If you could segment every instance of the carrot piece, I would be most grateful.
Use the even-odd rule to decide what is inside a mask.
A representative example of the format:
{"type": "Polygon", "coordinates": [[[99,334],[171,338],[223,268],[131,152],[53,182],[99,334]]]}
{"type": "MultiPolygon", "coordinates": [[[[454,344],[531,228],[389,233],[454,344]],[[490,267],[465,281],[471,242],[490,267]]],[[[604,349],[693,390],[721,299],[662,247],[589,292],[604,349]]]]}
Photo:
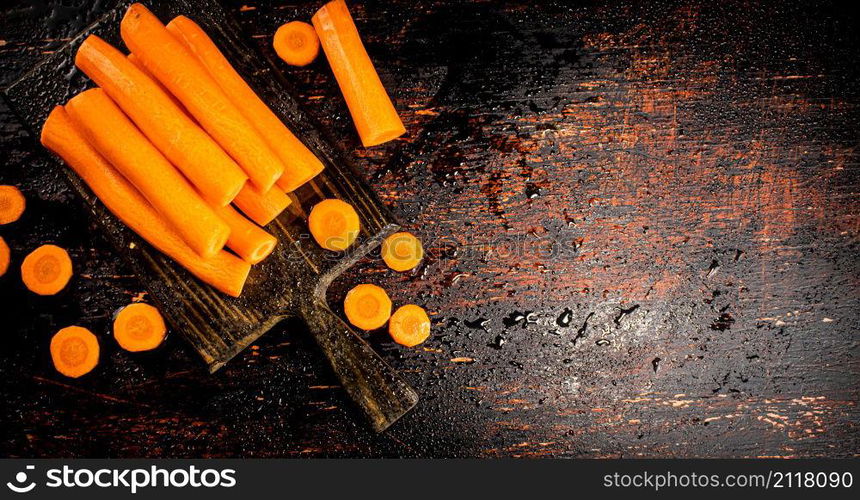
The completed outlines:
{"type": "Polygon", "coordinates": [[[161,214],[157,212],[141,193],[86,141],[62,106],[57,106],[51,112],[42,129],[41,143],[62,158],[88,185],[105,206],[124,223],[155,248],[174,260],[199,279],[226,294],[235,297],[240,295],[251,266],[239,258],[223,250],[208,258],[203,258],[190,248],[161,214]]]}
{"type": "Polygon", "coordinates": [[[227,224],[231,228],[230,236],[227,241],[227,246],[244,260],[252,265],[258,263],[267,257],[274,249],[277,243],[277,239],[269,233],[247,219],[230,206],[216,208],[216,212],[227,224]]]}
{"type": "Polygon", "coordinates": [[[0,237],[0,277],[4,276],[8,268],[10,261],[11,254],[10,249],[7,244],[3,237],[0,237]]]}
{"type": "Polygon", "coordinates": [[[306,66],[315,60],[319,53],[320,43],[312,25],[299,21],[293,21],[280,26],[273,37],[273,47],[278,56],[286,63],[295,66],[306,66]]]}
{"type": "Polygon", "coordinates": [[[409,347],[413,347],[425,341],[430,336],[431,323],[429,318],[424,309],[419,306],[412,304],[408,304],[398,308],[390,318],[389,327],[389,332],[394,341],[399,344],[409,347]]]}
{"type": "Polygon", "coordinates": [[[409,232],[398,232],[387,237],[383,242],[381,246],[381,254],[384,261],[389,268],[395,271],[407,271],[413,269],[419,264],[423,257],[423,248],[419,239],[409,232]]]}
{"type": "Polygon", "coordinates": [[[383,143],[405,134],[405,128],[392,103],[366,51],[344,0],[334,0],[321,7],[311,19],[330,65],[344,97],[363,145],[369,147],[383,143]]]}
{"type": "Polygon", "coordinates": [[[188,182],[131,122],[100,88],[85,91],[71,99],[66,106],[67,112],[89,142],[101,154],[135,186],[164,217],[196,252],[205,257],[210,257],[222,249],[229,235],[229,228],[215,213],[188,182]]]}
{"type": "Polygon", "coordinates": [[[78,326],[69,326],[58,331],[52,338],[50,344],[50,352],[55,369],[61,374],[71,378],[78,378],[92,371],[98,363],[100,350],[97,337],[88,329],[78,326]]]}
{"type": "Polygon", "coordinates": [[[21,266],[21,278],[27,288],[38,295],[54,295],[61,291],[68,283],[73,273],[72,262],[67,252],[63,248],[50,244],[39,247],[26,256],[21,266]]]}
{"type": "Polygon", "coordinates": [[[166,90],[119,51],[95,35],[91,35],[80,45],[75,58],[76,65],[96,83],[123,111],[153,144],[198,190],[207,201],[222,206],[229,204],[249,178],[239,166],[207,133],[191,120],[173,97],[166,90]]]}
{"type": "Polygon", "coordinates": [[[253,186],[248,183],[240,192],[234,200],[234,204],[248,217],[261,226],[265,226],[273,220],[291,204],[291,200],[284,191],[277,187],[272,187],[267,193],[261,193],[253,186]]]}
{"type": "Polygon", "coordinates": [[[388,320],[391,315],[392,303],[385,290],[378,286],[371,284],[360,284],[350,290],[347,294],[344,301],[344,311],[350,323],[356,327],[366,330],[374,330],[383,326],[388,320]]]}
{"type": "Polygon", "coordinates": [[[147,8],[136,2],[129,7],[121,22],[120,33],[126,45],[155,77],[177,98],[197,121],[236,161],[259,189],[266,192],[284,172],[284,165],[238,108],[230,100],[203,67],[147,8]]]}
{"type": "Polygon", "coordinates": [[[342,251],[347,249],[355,240],[360,230],[360,222],[357,213],[350,204],[336,199],[325,199],[314,206],[308,218],[308,223],[311,234],[320,246],[330,251],[342,251]]]}
{"type": "Polygon", "coordinates": [[[26,207],[26,201],[23,195],[17,187],[9,185],[0,185],[0,225],[5,225],[17,221],[23,213],[26,207]]]}
{"type": "Polygon", "coordinates": [[[238,73],[202,28],[186,16],[177,16],[167,26],[168,30],[206,69],[211,77],[257,131],[271,149],[279,158],[284,166],[283,173],[276,183],[287,192],[291,192],[313,178],[323,170],[323,164],[283,123],[260,98],[238,73]]]}
{"type": "Polygon", "coordinates": [[[143,303],[133,303],[121,309],[116,315],[113,322],[113,332],[115,340],[124,349],[130,352],[136,352],[152,350],[159,346],[165,338],[167,331],[165,323],[159,311],[151,305],[143,303]]]}

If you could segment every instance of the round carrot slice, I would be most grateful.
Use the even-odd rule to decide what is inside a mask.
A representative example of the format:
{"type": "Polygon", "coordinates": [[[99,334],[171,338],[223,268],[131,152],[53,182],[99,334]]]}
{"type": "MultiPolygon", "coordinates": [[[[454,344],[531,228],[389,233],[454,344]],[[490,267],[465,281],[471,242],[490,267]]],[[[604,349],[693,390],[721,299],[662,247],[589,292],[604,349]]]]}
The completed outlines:
{"type": "Polygon", "coordinates": [[[430,335],[431,322],[425,310],[419,306],[412,304],[407,304],[397,309],[391,317],[389,324],[389,332],[394,341],[407,347],[413,347],[425,341],[430,335]]]}
{"type": "Polygon", "coordinates": [[[310,24],[299,21],[293,21],[280,26],[273,37],[273,46],[278,56],[288,64],[296,66],[306,66],[315,60],[319,53],[320,43],[314,28],[310,24]]]}
{"type": "Polygon", "coordinates": [[[53,295],[61,291],[68,283],[72,275],[72,263],[68,254],[63,248],[53,245],[43,245],[26,256],[21,266],[21,274],[23,282],[28,289],[40,295],[53,295]]]}
{"type": "Polygon", "coordinates": [[[382,257],[387,266],[392,270],[401,272],[410,270],[416,267],[421,261],[423,257],[423,248],[419,239],[409,232],[398,232],[387,237],[383,242],[381,248],[382,257]]]}
{"type": "Polygon", "coordinates": [[[133,303],[121,309],[114,319],[113,326],[114,337],[120,346],[127,351],[136,352],[152,350],[159,346],[165,338],[167,330],[164,320],[158,310],[149,304],[141,303],[133,303]]]}
{"type": "Polygon", "coordinates": [[[26,205],[26,201],[23,195],[17,187],[9,185],[0,185],[0,225],[8,224],[17,221],[24,212],[26,205]]]}
{"type": "Polygon", "coordinates": [[[10,261],[10,250],[4,239],[0,236],[0,276],[4,275],[8,269],[10,261]]]}
{"type": "Polygon", "coordinates": [[[58,372],[68,377],[77,378],[89,372],[97,365],[99,357],[99,344],[95,335],[87,329],[79,326],[69,326],[58,331],[53,337],[50,344],[50,351],[53,363],[58,372]]]}
{"type": "Polygon", "coordinates": [[[333,251],[342,251],[348,248],[355,240],[360,230],[360,222],[357,213],[350,204],[336,199],[326,199],[314,206],[308,218],[309,229],[315,240],[321,247],[333,251]]]}
{"type": "Polygon", "coordinates": [[[385,290],[378,286],[371,284],[361,284],[350,290],[347,294],[344,301],[344,311],[351,324],[365,330],[372,330],[382,327],[388,320],[391,314],[392,303],[385,290]]]}

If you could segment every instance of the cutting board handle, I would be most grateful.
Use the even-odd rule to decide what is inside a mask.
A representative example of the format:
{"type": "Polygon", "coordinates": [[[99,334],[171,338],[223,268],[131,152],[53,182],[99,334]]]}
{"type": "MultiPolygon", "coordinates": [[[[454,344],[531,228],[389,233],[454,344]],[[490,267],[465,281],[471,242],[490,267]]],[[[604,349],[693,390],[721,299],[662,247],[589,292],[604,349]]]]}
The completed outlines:
{"type": "Polygon", "coordinates": [[[302,313],[312,334],[325,355],[344,388],[352,400],[356,402],[377,432],[382,432],[417,404],[418,397],[415,391],[354,331],[321,300],[312,298],[303,309],[302,313]]]}

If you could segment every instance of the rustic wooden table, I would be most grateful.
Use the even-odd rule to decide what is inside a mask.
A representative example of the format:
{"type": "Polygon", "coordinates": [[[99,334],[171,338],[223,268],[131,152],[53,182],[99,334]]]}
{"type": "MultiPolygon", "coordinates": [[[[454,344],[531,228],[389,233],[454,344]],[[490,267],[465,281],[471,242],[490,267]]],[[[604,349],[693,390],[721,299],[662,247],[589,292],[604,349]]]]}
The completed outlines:
{"type": "MultiPolygon", "coordinates": [[[[373,435],[346,398],[300,323],[285,322],[213,376],[175,334],[157,352],[130,356],[108,338],[112,311],[145,293],[136,278],[108,246],[56,172],[34,173],[27,168],[37,149],[5,105],[0,104],[0,183],[19,184],[29,200],[23,220],[0,229],[13,251],[13,269],[0,279],[0,456],[256,456],[467,456],[664,457],[853,456],[860,447],[858,336],[860,301],[860,170],[858,156],[860,46],[856,19],[837,4],[718,2],[473,3],[352,1],[352,8],[367,46],[407,125],[409,136],[378,149],[362,150],[324,58],[305,69],[287,69],[309,112],[343,141],[383,200],[424,240],[430,254],[419,271],[405,276],[387,271],[378,259],[367,258],[331,288],[333,302],[360,280],[383,284],[397,301],[424,303],[434,318],[434,335],[421,349],[400,349],[379,332],[367,339],[422,395],[420,406],[385,434],[373,435]],[[48,240],[70,248],[78,273],[65,294],[39,298],[22,289],[16,265],[27,251],[48,240]],[[72,323],[90,327],[102,338],[103,360],[93,375],[73,382],[52,371],[47,344],[54,330],[72,323]]],[[[111,5],[80,1],[16,2],[0,11],[0,83],[7,84],[111,5]]],[[[297,18],[308,19],[318,2],[267,5],[250,0],[227,4],[264,51],[277,24],[297,18]]]]}

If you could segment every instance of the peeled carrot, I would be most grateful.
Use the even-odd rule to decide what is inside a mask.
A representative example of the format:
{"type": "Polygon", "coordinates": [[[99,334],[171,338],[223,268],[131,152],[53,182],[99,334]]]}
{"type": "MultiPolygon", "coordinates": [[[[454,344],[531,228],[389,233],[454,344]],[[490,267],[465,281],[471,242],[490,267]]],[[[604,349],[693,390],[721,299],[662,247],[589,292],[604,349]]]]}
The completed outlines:
{"type": "Polygon", "coordinates": [[[234,201],[234,203],[244,214],[259,225],[264,226],[268,224],[287,208],[291,203],[291,199],[278,186],[272,187],[267,193],[261,193],[253,186],[248,183],[240,192],[234,201]]]}
{"type": "Polygon", "coordinates": [[[395,271],[407,271],[413,269],[419,264],[423,257],[423,248],[420,241],[415,236],[408,232],[398,232],[387,237],[383,242],[381,246],[381,254],[384,261],[388,267],[395,271]]]}
{"type": "Polygon", "coordinates": [[[131,352],[136,352],[152,350],[159,346],[165,338],[167,331],[165,323],[159,311],[151,305],[143,303],[133,303],[121,309],[114,318],[113,325],[113,335],[118,344],[124,349],[131,352]]]}
{"type": "Polygon", "coordinates": [[[342,251],[347,249],[355,240],[360,230],[360,222],[357,213],[350,204],[336,199],[326,199],[314,206],[308,218],[308,224],[311,234],[320,246],[330,251],[342,251]]]}
{"type": "Polygon", "coordinates": [[[61,291],[68,283],[73,273],[72,262],[67,252],[63,248],[53,245],[44,245],[39,247],[26,256],[21,266],[21,278],[27,288],[38,295],[54,295],[61,291]]]}
{"type": "Polygon", "coordinates": [[[155,81],[119,51],[95,35],[90,35],[81,45],[75,57],[76,65],[96,83],[124,112],[163,155],[181,171],[207,201],[223,206],[230,203],[248,179],[244,172],[210,136],[194,122],[160,84],[155,81]]]}
{"type": "Polygon", "coordinates": [[[389,324],[389,332],[394,341],[399,344],[409,347],[413,347],[425,341],[430,336],[431,323],[429,318],[424,309],[419,306],[412,304],[407,304],[397,309],[391,317],[389,324]]]}
{"type": "Polygon", "coordinates": [[[77,326],[69,326],[58,331],[52,338],[50,344],[50,352],[55,369],[60,373],[68,377],[77,378],[90,372],[98,363],[100,350],[97,337],[88,329],[77,326]]]}
{"type": "Polygon", "coordinates": [[[216,214],[187,181],[141,133],[100,88],[85,91],[71,99],[66,106],[68,113],[90,143],[101,154],[136,187],[176,230],[189,246],[202,256],[210,257],[222,249],[229,235],[229,228],[216,214]]]}
{"type": "Polygon", "coordinates": [[[251,266],[239,258],[223,250],[208,258],[203,258],[190,248],[161,214],[157,212],[141,193],[86,141],[83,135],[75,126],[63,107],[57,106],[51,112],[42,129],[41,140],[43,145],[61,157],[88,185],[100,200],[113,214],[155,248],[174,260],[199,279],[228,295],[236,297],[240,295],[251,266]]]}
{"type": "Polygon", "coordinates": [[[4,276],[8,268],[10,261],[11,254],[10,249],[4,239],[0,236],[0,277],[4,276]]]}
{"type": "Polygon", "coordinates": [[[293,21],[280,26],[273,37],[273,47],[279,57],[288,64],[295,66],[306,66],[315,60],[319,52],[320,43],[312,25],[299,21],[293,21]]]}
{"type": "Polygon", "coordinates": [[[384,289],[372,284],[360,284],[350,290],[347,294],[344,301],[344,312],[352,325],[365,330],[372,330],[382,327],[390,317],[392,304],[390,299],[384,289]]]}
{"type": "Polygon", "coordinates": [[[320,173],[324,167],[320,161],[283,123],[259,97],[234,68],[203,29],[186,16],[177,16],[167,26],[168,30],[206,69],[211,77],[250,123],[254,125],[258,133],[279,158],[284,166],[284,170],[277,183],[284,191],[291,192],[320,173]]]}
{"type": "Polygon", "coordinates": [[[23,195],[17,187],[9,185],[0,185],[0,225],[8,224],[17,221],[23,213],[26,207],[26,201],[23,195]]]}
{"type": "Polygon", "coordinates": [[[274,249],[277,243],[277,239],[269,233],[247,219],[230,206],[216,208],[216,212],[230,228],[230,236],[227,241],[227,246],[244,260],[252,265],[258,263],[267,257],[274,249]]]}
{"type": "Polygon", "coordinates": [[[369,147],[383,143],[405,134],[405,128],[394,107],[365,49],[355,25],[344,0],[334,0],[321,7],[311,19],[330,65],[344,97],[363,145],[369,147]]]}
{"type": "Polygon", "coordinates": [[[231,155],[260,190],[267,191],[284,172],[284,164],[259,135],[254,126],[225,94],[208,73],[205,67],[199,63],[148,9],[141,4],[135,2],[128,9],[120,24],[121,35],[126,45],[155,77],[177,98],[204,129],[231,155]]]}

